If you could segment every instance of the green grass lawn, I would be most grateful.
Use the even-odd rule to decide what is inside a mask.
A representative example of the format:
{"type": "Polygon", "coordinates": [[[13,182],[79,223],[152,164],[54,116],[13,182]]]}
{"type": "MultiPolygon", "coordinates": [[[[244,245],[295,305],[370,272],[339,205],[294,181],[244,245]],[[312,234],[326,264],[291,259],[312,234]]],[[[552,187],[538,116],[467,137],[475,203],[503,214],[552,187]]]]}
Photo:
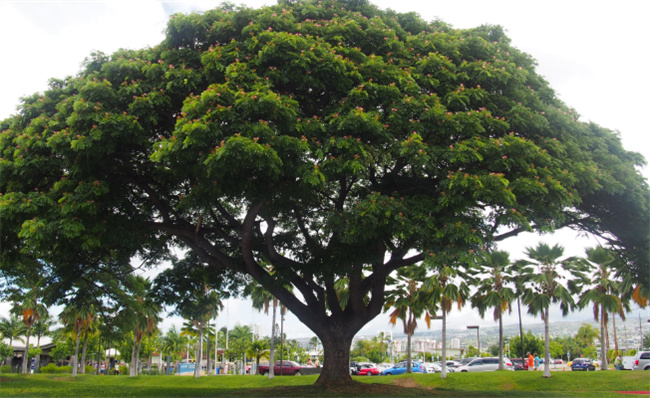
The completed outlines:
{"type": "Polygon", "coordinates": [[[401,397],[444,396],[467,397],[550,397],[564,396],[569,397],[625,397],[632,396],[619,391],[650,391],[650,372],[607,371],[603,372],[554,372],[550,379],[544,379],[541,372],[515,372],[451,373],[443,381],[438,374],[420,374],[396,376],[354,377],[357,382],[351,386],[326,389],[312,386],[318,376],[277,377],[272,380],[261,376],[211,376],[198,379],[182,376],[140,376],[132,378],[124,376],[93,376],[81,375],[75,379],[68,375],[0,375],[0,397],[225,397],[336,397],[340,396],[361,397],[401,397]]]}

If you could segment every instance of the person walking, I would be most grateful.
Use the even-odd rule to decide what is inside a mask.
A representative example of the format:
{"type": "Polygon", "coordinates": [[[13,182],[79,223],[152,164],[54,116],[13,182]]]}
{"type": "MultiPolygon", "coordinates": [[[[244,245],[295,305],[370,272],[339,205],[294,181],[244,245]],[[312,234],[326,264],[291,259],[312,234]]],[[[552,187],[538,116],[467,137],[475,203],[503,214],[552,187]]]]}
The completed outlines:
{"type": "Polygon", "coordinates": [[[541,361],[537,353],[535,353],[534,362],[534,369],[536,370],[540,370],[540,363],[541,361]]]}
{"type": "Polygon", "coordinates": [[[528,352],[527,355],[528,355],[527,362],[527,366],[528,370],[534,370],[534,357],[532,356],[530,352],[528,352]]]}

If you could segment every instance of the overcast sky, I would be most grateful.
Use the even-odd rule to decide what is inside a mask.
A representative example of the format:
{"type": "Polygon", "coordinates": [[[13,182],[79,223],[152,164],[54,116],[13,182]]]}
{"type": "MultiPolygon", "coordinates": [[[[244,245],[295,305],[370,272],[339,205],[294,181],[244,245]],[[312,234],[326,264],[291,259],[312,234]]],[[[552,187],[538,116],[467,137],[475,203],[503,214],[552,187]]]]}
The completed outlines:
{"type": "MultiPolygon", "coordinates": [[[[373,0],[379,8],[391,8],[399,12],[417,11],[425,20],[441,19],[457,28],[470,28],[485,24],[500,25],[504,27],[514,46],[534,57],[538,63],[538,73],[545,77],[560,98],[579,113],[582,121],[590,121],[619,132],[625,148],[642,153],[650,161],[650,72],[650,0],[552,0],[536,1],[446,0],[373,0]]],[[[14,1],[0,0],[0,120],[15,113],[20,97],[46,90],[49,78],[61,78],[78,73],[83,59],[95,50],[110,54],[120,48],[135,49],[155,45],[162,41],[168,16],[177,12],[203,11],[217,6],[221,1],[195,1],[173,2],[137,0],[101,2],[95,1],[14,1]]],[[[577,237],[574,233],[563,232],[550,236],[541,237],[529,235],[507,241],[501,248],[511,253],[511,259],[523,258],[522,250],[542,240],[550,244],[559,243],[565,246],[565,255],[583,255],[584,247],[596,244],[594,239],[577,237]]],[[[260,323],[262,335],[270,335],[270,318],[251,309],[248,302],[232,300],[218,320],[219,326],[260,323]]],[[[451,315],[448,321],[450,328],[464,328],[469,324],[496,326],[489,315],[482,321],[473,309],[466,308],[451,315]]],[[[315,334],[289,314],[285,328],[289,338],[310,337],[315,334]]],[[[362,330],[360,334],[374,334],[379,330],[391,330],[387,315],[380,315],[362,330]]],[[[276,4],[275,0],[232,1],[257,8],[263,5],[276,4]]],[[[169,317],[162,327],[166,329],[172,322],[180,327],[181,319],[169,317]]],[[[6,316],[9,304],[0,302],[0,315],[6,316]]],[[[590,318],[590,311],[572,316],[581,320],[590,318]]],[[[540,323],[540,319],[525,317],[525,322],[540,323]]],[[[551,320],[560,320],[562,316],[557,312],[551,315],[551,320]]],[[[649,166],[641,170],[646,177],[650,177],[649,166]]],[[[515,313],[504,322],[516,323],[515,313]]],[[[650,310],[642,310],[642,317],[650,317],[650,310]]],[[[393,328],[395,334],[402,331],[400,326],[393,328]]]]}

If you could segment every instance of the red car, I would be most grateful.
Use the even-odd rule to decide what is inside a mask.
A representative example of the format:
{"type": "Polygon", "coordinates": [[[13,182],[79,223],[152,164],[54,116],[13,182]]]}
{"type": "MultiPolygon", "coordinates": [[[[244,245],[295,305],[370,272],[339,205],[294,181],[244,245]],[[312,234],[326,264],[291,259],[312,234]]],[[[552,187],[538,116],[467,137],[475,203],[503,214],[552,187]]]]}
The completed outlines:
{"type": "Polygon", "coordinates": [[[358,369],[357,375],[364,376],[378,375],[381,373],[374,364],[360,364],[358,367],[359,371],[358,369]]]}

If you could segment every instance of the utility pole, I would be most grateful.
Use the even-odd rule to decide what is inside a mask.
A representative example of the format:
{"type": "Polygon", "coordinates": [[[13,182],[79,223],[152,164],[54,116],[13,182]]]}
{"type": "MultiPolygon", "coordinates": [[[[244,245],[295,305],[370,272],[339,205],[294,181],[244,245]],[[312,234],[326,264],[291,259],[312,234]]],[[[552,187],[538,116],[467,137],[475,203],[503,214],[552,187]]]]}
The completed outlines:
{"type": "Polygon", "coordinates": [[[639,351],[642,351],[643,349],[643,333],[641,319],[641,315],[639,312],[639,334],[640,338],[639,345],[639,351]]]}

